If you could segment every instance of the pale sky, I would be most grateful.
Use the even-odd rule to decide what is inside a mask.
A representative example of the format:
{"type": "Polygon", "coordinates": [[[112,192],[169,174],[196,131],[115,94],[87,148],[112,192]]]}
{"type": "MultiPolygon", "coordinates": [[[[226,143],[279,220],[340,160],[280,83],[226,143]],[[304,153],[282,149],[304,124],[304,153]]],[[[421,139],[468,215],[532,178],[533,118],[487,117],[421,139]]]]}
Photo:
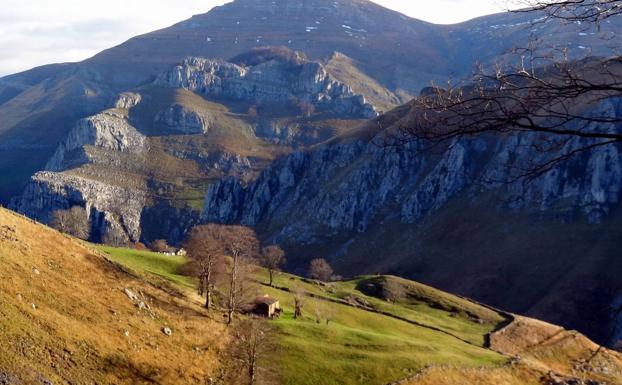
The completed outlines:
{"type": "MultiPolygon", "coordinates": [[[[225,0],[23,0],[2,0],[0,11],[0,76],[18,72],[40,65],[60,62],[81,61],[107,48],[117,45],[134,36],[165,27],[186,19],[195,14],[205,13],[215,6],[230,2],[225,0]]],[[[415,18],[431,22],[447,24],[464,21],[479,16],[504,11],[501,0],[373,0],[377,3],[415,18]]]]}

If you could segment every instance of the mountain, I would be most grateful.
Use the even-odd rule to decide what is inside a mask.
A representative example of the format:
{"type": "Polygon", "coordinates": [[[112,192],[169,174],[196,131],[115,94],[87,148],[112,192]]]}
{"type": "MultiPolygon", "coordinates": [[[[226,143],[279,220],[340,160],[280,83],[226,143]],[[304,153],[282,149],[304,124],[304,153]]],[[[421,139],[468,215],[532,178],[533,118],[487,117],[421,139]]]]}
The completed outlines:
{"type": "Polygon", "coordinates": [[[0,200],[6,204],[11,197],[21,193],[31,175],[41,170],[77,122],[111,107],[120,93],[150,84],[161,75],[190,57],[228,60],[256,47],[283,46],[302,52],[312,61],[322,61],[338,80],[348,84],[357,94],[365,94],[360,88],[367,88],[391,102],[373,100],[378,110],[385,111],[404,102],[432,81],[444,82],[450,77],[456,79],[469,74],[475,62],[495,63],[503,59],[511,49],[528,41],[534,29],[542,36],[542,44],[559,47],[569,44],[582,47],[594,55],[609,52],[607,40],[598,36],[619,32],[620,24],[604,23],[600,31],[586,31],[581,27],[548,21],[533,25],[529,22],[540,18],[532,14],[504,14],[489,16],[453,26],[435,25],[407,17],[365,0],[277,0],[270,2],[259,0],[237,0],[167,28],[137,37],[81,63],[50,65],[0,79],[0,149],[3,162],[0,166],[0,200]],[[334,60],[334,52],[342,53],[348,59],[334,60]]]}
{"type": "MultiPolygon", "coordinates": [[[[433,157],[418,156],[414,147],[388,152],[374,144],[378,128],[408,123],[410,100],[432,81],[443,82],[468,76],[476,62],[510,64],[516,57],[510,49],[526,45],[534,33],[543,47],[570,48],[570,57],[609,54],[611,38],[619,35],[622,24],[612,18],[597,30],[546,19],[535,13],[503,13],[449,26],[426,23],[383,8],[366,0],[238,0],[165,29],[139,36],[80,63],[50,65],[0,79],[0,202],[47,224],[55,211],[80,206],[87,211],[92,241],[122,244],[165,238],[179,244],[188,228],[205,221],[240,222],[255,225],[265,238],[285,243],[297,256],[290,259],[290,268],[299,271],[313,255],[327,255],[343,274],[395,272],[504,307],[581,329],[600,342],[610,321],[608,305],[618,303],[617,262],[614,258],[620,187],[618,147],[594,153],[524,189],[474,184],[472,178],[507,176],[503,163],[528,144],[517,139],[465,142],[433,157]],[[494,193],[503,191],[500,204],[494,193]],[[465,281],[454,278],[464,272],[465,281]]],[[[619,115],[619,103],[608,101],[601,108],[619,115]]],[[[527,151],[519,162],[538,155],[527,151]]]]}
{"type": "MultiPolygon", "coordinates": [[[[193,279],[179,274],[186,259],[151,252],[95,246],[76,240],[0,207],[0,275],[12,278],[0,280],[0,382],[8,385],[31,384],[37,385],[74,383],[157,384],[223,384],[221,375],[232,363],[225,352],[235,335],[235,327],[226,327],[221,320],[221,311],[213,309],[210,314],[202,308],[202,299],[197,296],[193,279]]],[[[594,357],[596,345],[581,334],[539,321],[502,312],[415,282],[388,276],[366,276],[347,281],[320,284],[288,274],[277,273],[274,287],[262,286],[257,290],[280,299],[284,313],[279,319],[267,321],[275,348],[260,358],[259,376],[263,379],[266,373],[285,385],[341,384],[373,385],[394,382],[423,385],[428,384],[452,385],[456,382],[483,385],[512,384],[574,384],[581,379],[590,384],[621,384],[622,355],[604,348],[594,357]],[[293,320],[293,296],[290,291],[295,287],[307,293],[302,317],[293,320]]],[[[256,273],[257,282],[265,282],[268,273],[260,270],[256,273]]]]}

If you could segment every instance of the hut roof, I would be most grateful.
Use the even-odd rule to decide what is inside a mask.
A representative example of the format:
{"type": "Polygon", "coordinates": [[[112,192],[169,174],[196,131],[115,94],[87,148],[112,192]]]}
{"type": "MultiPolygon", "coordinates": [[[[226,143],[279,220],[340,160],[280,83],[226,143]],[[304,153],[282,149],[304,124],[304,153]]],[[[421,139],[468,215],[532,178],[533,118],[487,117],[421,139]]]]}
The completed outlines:
{"type": "Polygon", "coordinates": [[[265,296],[260,296],[255,299],[254,303],[256,304],[260,304],[271,305],[276,303],[280,301],[279,300],[275,298],[271,297],[267,295],[263,295],[265,296]]]}

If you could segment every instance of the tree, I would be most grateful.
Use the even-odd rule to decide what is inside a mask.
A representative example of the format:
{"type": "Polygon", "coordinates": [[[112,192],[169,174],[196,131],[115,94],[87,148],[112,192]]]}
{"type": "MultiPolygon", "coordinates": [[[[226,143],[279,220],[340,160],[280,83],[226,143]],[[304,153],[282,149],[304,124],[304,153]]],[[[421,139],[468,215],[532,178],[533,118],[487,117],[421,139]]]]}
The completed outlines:
{"type": "Polygon", "coordinates": [[[80,239],[87,240],[90,238],[90,223],[88,215],[85,209],[79,206],[74,206],[66,210],[57,210],[53,212],[50,224],[51,226],[61,232],[75,237],[80,239]]]}
{"type": "Polygon", "coordinates": [[[294,312],[294,319],[298,319],[302,317],[302,309],[304,305],[306,295],[303,289],[297,287],[292,290],[292,292],[294,299],[294,303],[295,307],[294,312]]]}
{"type": "Polygon", "coordinates": [[[268,270],[269,274],[269,285],[273,287],[273,275],[275,271],[280,271],[281,267],[286,263],[284,251],[278,246],[274,245],[266,247],[262,249],[261,258],[261,265],[268,270]]]}
{"type": "Polygon", "coordinates": [[[337,309],[334,306],[330,305],[324,307],[324,311],[323,312],[325,320],[326,325],[330,325],[328,324],[335,319],[337,313],[337,309]]]}
{"type": "Polygon", "coordinates": [[[597,23],[608,18],[622,14],[622,0],[565,0],[561,1],[551,0],[521,0],[513,2],[529,8],[517,12],[544,12],[547,19],[560,19],[569,22],[578,22],[597,23]]]}
{"type": "Polygon", "coordinates": [[[252,385],[257,384],[260,379],[264,383],[269,382],[271,373],[264,369],[263,364],[266,356],[275,349],[274,338],[274,333],[265,320],[243,320],[238,323],[235,328],[233,334],[233,340],[229,346],[227,353],[228,360],[230,364],[227,371],[227,384],[237,384],[252,385]]]}
{"type": "Polygon", "coordinates": [[[228,272],[228,281],[227,319],[227,324],[231,324],[233,320],[235,311],[240,310],[248,293],[250,280],[248,278],[251,267],[250,262],[257,256],[259,245],[255,232],[251,228],[240,226],[221,226],[221,239],[225,254],[231,257],[231,260],[228,272]]]}
{"type": "Polygon", "coordinates": [[[315,305],[313,309],[313,312],[315,316],[316,322],[318,324],[320,324],[324,315],[325,308],[324,305],[320,299],[315,305]]]}
{"type": "Polygon", "coordinates": [[[184,242],[184,248],[187,250],[190,261],[194,265],[192,269],[199,280],[198,290],[200,295],[204,295],[206,299],[205,304],[205,308],[209,310],[212,306],[212,295],[214,291],[215,279],[218,269],[223,263],[223,257],[224,249],[222,243],[220,226],[211,224],[209,225],[194,227],[189,233],[184,242]]]}
{"type": "Polygon", "coordinates": [[[255,122],[259,118],[259,114],[257,105],[254,104],[250,106],[247,111],[247,114],[252,121],[255,122]]]}
{"type": "Polygon", "coordinates": [[[131,242],[128,235],[124,231],[121,227],[115,226],[117,227],[107,228],[101,235],[101,240],[103,244],[110,245],[118,247],[125,247],[129,246],[131,242]]]}
{"type": "Polygon", "coordinates": [[[325,320],[325,324],[328,325],[334,319],[335,315],[335,310],[333,305],[327,301],[323,300],[318,300],[313,307],[313,311],[317,325],[321,323],[323,318],[325,320]]]}
{"type": "Polygon", "coordinates": [[[170,246],[168,244],[166,240],[162,239],[152,241],[149,246],[152,251],[160,253],[170,252],[172,250],[170,246]]]}
{"type": "Polygon", "coordinates": [[[309,276],[314,279],[321,281],[326,282],[330,281],[333,274],[333,270],[329,263],[323,258],[319,258],[311,261],[309,269],[309,276]]]}

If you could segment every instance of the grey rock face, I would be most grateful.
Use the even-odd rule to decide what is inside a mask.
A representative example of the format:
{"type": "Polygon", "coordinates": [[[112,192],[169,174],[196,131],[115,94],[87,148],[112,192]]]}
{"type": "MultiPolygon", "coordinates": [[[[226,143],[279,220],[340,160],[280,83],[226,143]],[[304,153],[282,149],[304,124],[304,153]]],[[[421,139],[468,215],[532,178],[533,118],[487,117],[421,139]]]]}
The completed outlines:
{"type": "Polygon", "coordinates": [[[243,176],[243,175],[251,170],[252,166],[251,159],[242,155],[224,151],[209,151],[201,152],[193,150],[183,149],[175,149],[167,148],[166,152],[175,157],[180,159],[184,159],[196,161],[202,169],[209,170],[216,170],[229,175],[243,176]]]}
{"type": "Polygon", "coordinates": [[[373,106],[366,102],[363,96],[355,94],[350,87],[334,79],[320,63],[310,62],[296,65],[275,60],[268,61],[251,67],[247,67],[217,60],[192,57],[187,59],[180,65],[159,77],[155,84],[191,90],[205,95],[253,102],[274,103],[287,103],[293,100],[300,100],[313,104],[316,108],[329,111],[341,115],[364,118],[370,118],[378,115],[373,106]]]}
{"type": "Polygon", "coordinates": [[[124,292],[128,298],[132,301],[138,301],[139,299],[138,295],[128,288],[126,288],[125,287],[124,292]]]}
{"type": "Polygon", "coordinates": [[[90,145],[114,151],[141,153],[148,148],[147,139],[126,121],[124,116],[109,110],[82,120],[70,131],[64,142],[60,144],[52,157],[48,162],[45,169],[49,171],[62,171],[75,163],[88,162],[88,156],[81,149],[85,146],[90,145]]]}
{"type": "MultiPolygon", "coordinates": [[[[481,193],[493,192],[502,197],[499,209],[526,210],[568,218],[581,214],[593,222],[599,222],[622,198],[622,159],[620,146],[601,147],[558,165],[530,184],[494,182],[511,180],[514,171],[542,156],[533,145],[536,139],[529,137],[512,137],[502,140],[490,140],[480,139],[453,143],[441,154],[420,155],[415,144],[394,148],[385,148],[372,143],[357,142],[322,147],[312,152],[294,154],[277,162],[246,188],[233,179],[218,182],[207,192],[203,220],[251,225],[280,223],[273,236],[278,239],[294,242],[311,242],[319,236],[351,231],[364,232],[372,221],[398,217],[404,223],[416,223],[442,208],[451,200],[461,194],[475,201],[481,193]]],[[[566,150],[582,145],[577,140],[566,143],[566,150]]]]}
{"type": "Polygon", "coordinates": [[[140,94],[136,93],[128,92],[120,94],[115,103],[115,108],[128,110],[134,107],[140,103],[142,98],[140,94]]]}
{"type": "Polygon", "coordinates": [[[110,239],[122,243],[126,241],[137,242],[140,238],[140,215],[146,201],[145,193],[134,189],[125,189],[100,182],[64,173],[46,172],[39,172],[33,176],[31,182],[20,198],[13,203],[12,207],[17,211],[44,223],[49,223],[53,212],[77,206],[85,207],[92,224],[92,236],[94,240],[110,239]]]}
{"type": "Polygon", "coordinates": [[[188,110],[181,105],[175,104],[156,116],[155,119],[156,124],[160,124],[165,126],[172,131],[177,131],[184,134],[206,134],[209,130],[210,122],[195,112],[188,110]]]}

